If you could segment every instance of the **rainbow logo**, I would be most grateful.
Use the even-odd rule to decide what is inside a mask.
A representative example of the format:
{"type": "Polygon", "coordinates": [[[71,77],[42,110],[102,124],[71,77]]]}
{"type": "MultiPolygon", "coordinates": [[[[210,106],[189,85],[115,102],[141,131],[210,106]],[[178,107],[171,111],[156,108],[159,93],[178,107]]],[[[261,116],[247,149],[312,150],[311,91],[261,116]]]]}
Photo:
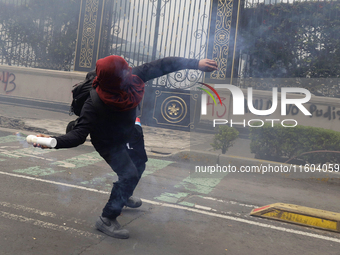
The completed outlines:
{"type": "MultiPolygon", "coordinates": [[[[221,105],[222,105],[222,102],[220,97],[216,90],[211,86],[207,84],[201,82],[197,82],[207,87],[216,94],[217,98],[218,98],[221,105]]],[[[198,87],[198,89],[199,89],[207,93],[213,100],[215,104],[216,106],[217,104],[217,103],[214,97],[211,92],[210,92],[207,90],[203,88],[198,87]]]]}

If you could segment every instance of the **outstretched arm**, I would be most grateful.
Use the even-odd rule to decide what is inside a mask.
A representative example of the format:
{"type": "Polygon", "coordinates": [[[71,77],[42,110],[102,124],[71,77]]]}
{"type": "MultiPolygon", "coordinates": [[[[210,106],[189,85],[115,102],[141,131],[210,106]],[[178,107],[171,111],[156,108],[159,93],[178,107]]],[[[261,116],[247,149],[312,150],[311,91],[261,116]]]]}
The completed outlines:
{"type": "Polygon", "coordinates": [[[150,62],[134,68],[132,69],[132,73],[138,76],[145,82],[152,79],[165,75],[169,73],[174,72],[185,69],[198,69],[205,72],[209,72],[217,70],[217,63],[213,60],[206,59],[200,60],[194,59],[190,59],[178,57],[168,57],[161,59],[150,62]]]}

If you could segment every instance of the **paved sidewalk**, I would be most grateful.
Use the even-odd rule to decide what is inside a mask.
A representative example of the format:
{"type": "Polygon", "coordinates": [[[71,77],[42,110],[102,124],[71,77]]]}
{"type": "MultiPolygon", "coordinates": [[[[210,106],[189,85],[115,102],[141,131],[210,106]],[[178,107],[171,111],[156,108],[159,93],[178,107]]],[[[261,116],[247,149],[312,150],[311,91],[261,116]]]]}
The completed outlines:
{"type": "MultiPolygon", "coordinates": [[[[147,126],[143,125],[143,129],[145,140],[145,144],[146,150],[149,156],[168,156],[173,155],[181,151],[187,151],[192,150],[212,153],[217,155],[221,154],[221,151],[214,151],[210,144],[213,142],[214,134],[209,134],[183,131],[161,128],[147,126]]],[[[76,119],[76,115],[70,116],[65,113],[51,111],[20,106],[9,105],[5,104],[0,104],[0,115],[3,119],[2,124],[0,121],[0,126],[5,127],[22,130],[25,130],[34,134],[41,132],[54,135],[61,134],[65,134],[67,124],[72,120],[76,119]]],[[[254,158],[254,154],[250,153],[250,139],[238,138],[233,147],[229,148],[226,155],[241,157],[254,158]]]]}
{"type": "MultiPolygon", "coordinates": [[[[238,168],[246,166],[253,167],[272,166],[283,167],[284,163],[255,159],[253,154],[250,151],[250,140],[240,137],[235,142],[233,146],[228,150],[226,154],[221,154],[220,150],[214,151],[211,145],[214,135],[209,133],[188,132],[161,128],[151,127],[143,125],[146,151],[149,158],[165,158],[176,161],[183,161],[190,162],[193,166],[202,165],[216,166],[217,164],[221,166],[232,166],[238,168]]],[[[68,123],[76,118],[76,116],[70,116],[66,113],[56,112],[52,111],[12,105],[0,104],[0,128],[9,128],[9,130],[22,131],[26,134],[33,134],[42,133],[54,135],[65,134],[66,127],[68,123]]],[[[336,178],[331,177],[338,183],[340,180],[338,177],[340,173],[330,172],[331,175],[336,174],[336,178]]],[[[91,145],[89,137],[85,145],[91,145]]],[[[300,174],[294,174],[295,178],[301,178],[300,174]]],[[[292,167],[290,164],[284,167],[292,167]]]]}

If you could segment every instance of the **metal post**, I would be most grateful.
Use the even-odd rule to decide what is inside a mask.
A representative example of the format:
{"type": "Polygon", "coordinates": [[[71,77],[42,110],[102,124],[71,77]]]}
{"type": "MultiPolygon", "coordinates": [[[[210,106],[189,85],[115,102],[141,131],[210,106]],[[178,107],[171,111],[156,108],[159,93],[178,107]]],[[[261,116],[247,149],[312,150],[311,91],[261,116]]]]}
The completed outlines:
{"type": "Polygon", "coordinates": [[[161,0],[158,0],[157,4],[156,15],[155,31],[154,35],[154,39],[153,48],[152,57],[151,59],[152,61],[156,59],[156,55],[158,39],[159,27],[160,20],[161,6],[161,0]]]}
{"type": "Polygon", "coordinates": [[[103,17],[105,2],[105,0],[82,0],[81,3],[80,9],[77,40],[76,47],[75,63],[74,70],[77,71],[84,71],[88,72],[94,69],[99,56],[99,46],[101,45],[100,40],[102,32],[103,17]]]}

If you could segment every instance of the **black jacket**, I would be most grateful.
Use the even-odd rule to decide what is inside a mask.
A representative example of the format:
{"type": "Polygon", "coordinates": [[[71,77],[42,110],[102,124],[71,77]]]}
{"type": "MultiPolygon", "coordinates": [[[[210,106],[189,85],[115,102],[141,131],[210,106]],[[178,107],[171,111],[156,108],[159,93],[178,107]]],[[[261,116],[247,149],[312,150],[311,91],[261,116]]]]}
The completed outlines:
{"type": "MultiPolygon", "coordinates": [[[[77,146],[84,143],[89,133],[90,134],[92,143],[97,151],[102,155],[111,148],[119,144],[123,144],[127,143],[135,124],[136,114],[136,108],[128,111],[108,111],[104,114],[97,112],[90,96],[86,101],[82,109],[78,122],[72,131],[62,136],[56,137],[57,143],[56,149],[63,148],[69,148],[77,146]]],[[[198,64],[199,60],[174,57],[168,57],[147,63],[132,69],[132,73],[140,77],[145,82],[169,73],[184,69],[198,69],[198,64]]]]}

